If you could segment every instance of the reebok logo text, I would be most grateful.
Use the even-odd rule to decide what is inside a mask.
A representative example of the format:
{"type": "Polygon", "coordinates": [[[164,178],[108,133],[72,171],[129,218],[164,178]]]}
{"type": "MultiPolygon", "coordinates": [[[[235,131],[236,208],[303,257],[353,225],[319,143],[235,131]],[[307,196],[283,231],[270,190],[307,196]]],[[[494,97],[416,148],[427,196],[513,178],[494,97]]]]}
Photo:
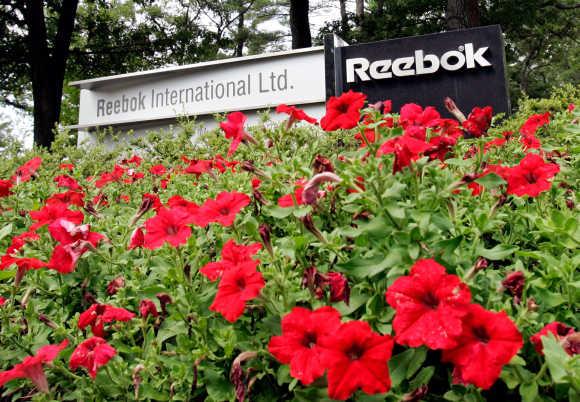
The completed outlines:
{"type": "Polygon", "coordinates": [[[365,57],[346,59],[346,73],[347,83],[351,83],[356,81],[356,77],[362,81],[388,79],[394,76],[399,77],[429,74],[433,74],[441,68],[448,71],[456,71],[464,67],[467,69],[473,69],[477,66],[482,67],[488,67],[492,64],[483,56],[489,47],[481,47],[475,50],[472,42],[459,47],[458,50],[451,50],[444,53],[439,57],[434,54],[424,54],[424,50],[415,50],[414,56],[404,57],[393,59],[388,59],[378,60],[371,62],[365,57]]]}

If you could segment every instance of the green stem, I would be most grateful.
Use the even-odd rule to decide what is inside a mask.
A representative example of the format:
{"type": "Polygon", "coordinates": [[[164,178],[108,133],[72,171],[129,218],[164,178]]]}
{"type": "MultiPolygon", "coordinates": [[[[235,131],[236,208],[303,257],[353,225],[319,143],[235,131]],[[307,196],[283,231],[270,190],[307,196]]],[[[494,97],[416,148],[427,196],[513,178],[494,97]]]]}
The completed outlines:
{"type": "Polygon", "coordinates": [[[546,371],[548,366],[547,361],[545,361],[541,367],[540,370],[533,379],[532,382],[536,382],[544,375],[546,371]]]}

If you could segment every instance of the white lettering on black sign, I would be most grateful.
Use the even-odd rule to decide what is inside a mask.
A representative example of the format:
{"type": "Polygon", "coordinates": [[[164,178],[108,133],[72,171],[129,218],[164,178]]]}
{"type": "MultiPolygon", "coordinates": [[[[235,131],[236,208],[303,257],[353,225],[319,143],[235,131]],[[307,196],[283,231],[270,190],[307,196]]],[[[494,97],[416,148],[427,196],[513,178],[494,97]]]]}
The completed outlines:
{"type": "Polygon", "coordinates": [[[346,79],[347,83],[352,83],[356,81],[355,75],[362,81],[389,79],[394,76],[401,77],[417,75],[432,74],[436,72],[441,68],[448,71],[457,71],[464,67],[467,69],[473,69],[477,67],[488,67],[492,65],[484,56],[489,47],[481,47],[475,50],[472,42],[459,47],[458,50],[451,50],[444,53],[440,56],[433,54],[424,54],[424,50],[415,50],[414,56],[402,57],[393,60],[389,59],[378,60],[371,62],[365,57],[352,58],[346,59],[346,79]]]}

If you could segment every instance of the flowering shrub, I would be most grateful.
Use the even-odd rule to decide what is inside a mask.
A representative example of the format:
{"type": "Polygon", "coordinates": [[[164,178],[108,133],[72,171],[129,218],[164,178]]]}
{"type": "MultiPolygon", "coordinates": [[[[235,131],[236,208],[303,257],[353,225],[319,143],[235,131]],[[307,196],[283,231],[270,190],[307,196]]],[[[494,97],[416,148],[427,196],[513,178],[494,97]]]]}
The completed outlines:
{"type": "Polygon", "coordinates": [[[220,128],[191,142],[187,124],[177,137],[155,133],[109,152],[100,146],[87,151],[66,145],[66,135],[60,135],[52,153],[39,151],[0,160],[0,390],[3,400],[275,400],[448,401],[511,400],[577,400],[580,396],[580,326],[578,311],[580,229],[578,223],[577,193],[580,174],[578,88],[570,88],[548,100],[524,102],[521,112],[507,119],[494,118],[489,106],[461,112],[450,98],[445,104],[453,119],[431,106],[407,104],[397,114],[388,101],[367,105],[364,95],[350,92],[329,101],[327,114],[319,123],[295,107],[282,105],[276,111],[289,115],[285,122],[247,127],[242,112],[226,115],[220,128]]]}

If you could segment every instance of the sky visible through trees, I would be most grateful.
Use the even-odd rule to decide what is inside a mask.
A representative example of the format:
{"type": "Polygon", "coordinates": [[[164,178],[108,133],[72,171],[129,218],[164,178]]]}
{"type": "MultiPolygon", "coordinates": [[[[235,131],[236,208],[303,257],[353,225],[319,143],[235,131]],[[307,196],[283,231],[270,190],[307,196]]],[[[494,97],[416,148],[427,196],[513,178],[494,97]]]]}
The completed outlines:
{"type": "MultiPolygon", "coordinates": [[[[0,105],[0,124],[5,122],[11,134],[23,142],[25,148],[28,149],[32,147],[33,141],[33,120],[31,114],[8,105],[0,105]]],[[[315,36],[328,21],[337,20],[340,18],[339,4],[337,0],[310,0],[310,22],[312,35],[315,36]]],[[[281,38],[282,42],[281,45],[283,49],[290,49],[292,40],[289,27],[277,20],[271,19],[261,24],[259,28],[265,31],[281,31],[287,34],[281,38]]],[[[346,1],[347,12],[354,13],[355,8],[355,1],[346,1]]],[[[271,47],[266,49],[267,52],[281,50],[278,48],[271,47]]],[[[211,26],[211,21],[206,21],[208,27],[211,26]]],[[[95,78],[86,76],[82,78],[95,78]]]]}

